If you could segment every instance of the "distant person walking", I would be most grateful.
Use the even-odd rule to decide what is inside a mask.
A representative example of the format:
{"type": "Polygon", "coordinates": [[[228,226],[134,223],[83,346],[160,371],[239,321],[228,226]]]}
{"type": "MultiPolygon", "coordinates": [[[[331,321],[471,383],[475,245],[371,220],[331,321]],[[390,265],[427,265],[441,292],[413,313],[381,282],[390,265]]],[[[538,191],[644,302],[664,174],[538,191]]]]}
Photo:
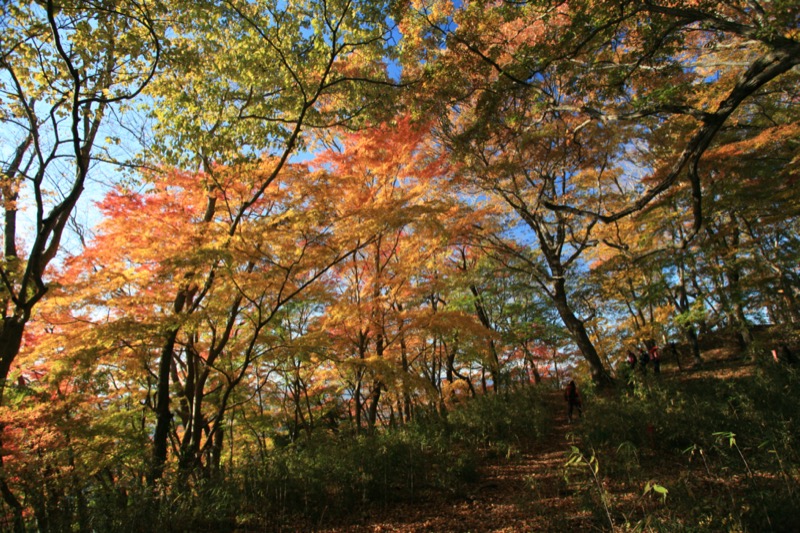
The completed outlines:
{"type": "Polygon", "coordinates": [[[637,359],[636,355],[634,351],[629,349],[627,352],[627,362],[631,370],[635,370],[635,368],[637,364],[637,359]]]}
{"type": "Polygon", "coordinates": [[[647,367],[650,361],[650,357],[646,349],[640,349],[639,360],[643,375],[647,373],[647,367]]]}
{"type": "Polygon", "coordinates": [[[674,341],[669,343],[671,353],[677,363],[678,367],[680,371],[684,371],[681,363],[680,356],[678,352],[676,343],[674,341]]]}
{"type": "Polygon", "coordinates": [[[570,422],[572,422],[573,412],[576,407],[577,409],[579,417],[582,417],[582,402],[575,383],[572,379],[565,390],[565,399],[568,404],[568,418],[570,422]]]}
{"type": "Polygon", "coordinates": [[[780,363],[788,365],[793,366],[797,365],[798,361],[794,354],[785,343],[781,343],[778,349],[773,349],[772,352],[773,357],[776,363],[780,363]]]}
{"type": "Polygon", "coordinates": [[[653,364],[653,368],[654,374],[660,374],[660,354],[657,346],[653,345],[650,349],[650,358],[653,364]]]}

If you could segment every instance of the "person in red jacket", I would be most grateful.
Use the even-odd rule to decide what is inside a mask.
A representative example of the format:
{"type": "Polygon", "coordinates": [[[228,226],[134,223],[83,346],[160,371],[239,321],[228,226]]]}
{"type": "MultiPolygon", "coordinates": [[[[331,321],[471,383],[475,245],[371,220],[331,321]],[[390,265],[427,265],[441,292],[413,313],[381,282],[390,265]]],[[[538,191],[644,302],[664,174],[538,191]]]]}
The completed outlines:
{"type": "Polygon", "coordinates": [[[650,358],[653,364],[654,374],[660,374],[660,354],[657,346],[653,345],[649,351],[650,358]]]}

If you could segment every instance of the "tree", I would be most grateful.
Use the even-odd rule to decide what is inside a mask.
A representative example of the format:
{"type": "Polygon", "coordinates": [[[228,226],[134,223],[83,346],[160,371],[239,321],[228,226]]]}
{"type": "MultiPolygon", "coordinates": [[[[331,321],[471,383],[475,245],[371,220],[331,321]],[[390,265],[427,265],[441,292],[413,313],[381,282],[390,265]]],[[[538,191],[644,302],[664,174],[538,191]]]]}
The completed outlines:
{"type": "MultiPolygon", "coordinates": [[[[233,239],[250,217],[258,216],[254,208],[279,178],[292,155],[306,144],[306,130],[316,130],[322,138],[329,127],[345,124],[354,125],[385,98],[385,88],[392,86],[383,60],[392,56],[386,45],[391,40],[390,3],[360,3],[309,0],[276,6],[273,2],[214,1],[188,5],[176,29],[173,54],[167,59],[172,71],[152,86],[156,122],[154,156],[179,165],[201,165],[209,178],[206,184],[209,192],[205,218],[210,221],[221,208],[227,218],[227,235],[233,239]],[[215,166],[261,158],[272,165],[269,171],[258,174],[260,180],[245,197],[232,198],[220,197],[223,205],[217,206],[218,179],[214,175],[215,166]]],[[[154,450],[153,480],[161,476],[166,454],[166,442],[170,418],[169,409],[170,367],[180,326],[167,330],[160,356],[157,409],[159,413],[154,450]]],[[[204,271],[207,278],[197,286],[212,285],[219,263],[204,271]]],[[[239,296],[228,303],[230,311],[239,311],[239,296]]],[[[175,310],[178,315],[182,295],[180,291],[175,295],[175,310]]]]}
{"type": "MultiPolygon", "coordinates": [[[[565,243],[557,234],[576,236],[578,226],[587,230],[599,222],[609,224],[639,212],[684,178],[691,187],[692,230],[685,235],[686,243],[698,235],[702,220],[702,159],[729,119],[737,120],[749,102],[755,101],[762,87],[780,84],[798,62],[798,45],[792,24],[796,6],[677,3],[668,5],[609,2],[566,3],[554,7],[547,3],[503,4],[470,3],[458,6],[444,0],[423,5],[416,20],[409,19],[403,29],[412,36],[408,58],[427,57],[422,67],[409,65],[415,74],[423,69],[432,98],[421,105],[441,118],[442,141],[457,154],[471,154],[473,173],[485,181],[498,178],[492,172],[509,174],[508,161],[540,139],[539,157],[515,160],[520,181],[528,178],[530,160],[534,162],[533,172],[546,177],[535,165],[547,148],[551,166],[565,153],[562,167],[563,193],[534,195],[524,200],[514,197],[521,186],[501,187],[524,222],[552,219],[570,223],[550,234],[531,227],[541,238],[539,244],[555,281],[564,267],[554,252],[565,243]],[[573,158],[577,152],[593,167],[593,174],[585,171],[582,182],[573,158]],[[658,157],[639,157],[646,150],[658,151],[658,157]]],[[[598,378],[600,368],[578,322],[565,318],[598,378]]],[[[559,295],[557,304],[563,312],[569,307],[559,295]]],[[[589,232],[578,238],[591,247],[589,232]]],[[[549,172],[550,179],[559,179],[558,173],[549,172]]]]}
{"type": "MultiPolygon", "coordinates": [[[[477,115],[464,111],[451,126],[449,142],[477,189],[495,195],[522,224],[504,235],[488,235],[497,251],[514,257],[515,267],[524,269],[536,283],[538,289],[550,299],[590,367],[593,378],[600,383],[610,381],[582,319],[577,316],[569,295],[568,280],[582,268],[579,261],[584,251],[597,244],[591,233],[598,219],[578,214],[549,209],[545,204],[569,198],[589,204],[595,202],[590,185],[599,189],[611,187],[618,176],[613,159],[617,141],[601,130],[587,127],[570,138],[571,121],[569,117],[553,119],[547,128],[533,130],[530,121],[536,120],[537,105],[512,97],[502,102],[486,98],[484,102],[474,104],[477,115]],[[592,150],[583,144],[590,138],[596,139],[592,150]],[[485,120],[485,113],[494,114],[492,122],[485,120]],[[520,245],[507,242],[516,240],[520,245]]],[[[555,88],[564,81],[555,77],[550,83],[555,88]]]]}
{"type": "MultiPolygon", "coordinates": [[[[330,175],[294,165],[285,168],[283,177],[254,204],[252,214],[231,239],[224,217],[206,218],[207,190],[202,176],[174,171],[155,176],[149,189],[139,193],[117,188],[100,205],[105,218],[91,244],[79,255],[71,259],[59,279],[58,322],[82,326],[63,328],[56,325],[50,342],[39,345],[35,357],[52,361],[71,359],[99,380],[112,379],[123,392],[115,395],[125,406],[113,402],[116,408],[130,412],[129,402],[146,407],[141,431],[153,434],[150,465],[145,472],[151,483],[163,475],[171,449],[184,482],[195,473],[210,475],[219,471],[231,407],[250,394],[238,390],[250,385],[250,371],[274,354],[281,343],[275,332],[288,311],[283,311],[336,264],[360,248],[358,231],[347,225],[352,213],[327,193],[334,184],[330,175]],[[161,396],[165,330],[173,343],[166,370],[169,385],[166,403],[161,396]],[[157,431],[166,416],[163,442],[157,431]],[[131,235],[131,224],[140,229],[131,235]]],[[[262,177],[258,166],[216,170],[221,195],[230,199],[250,196],[262,177]]]]}
{"type": "MultiPolygon", "coordinates": [[[[136,97],[151,80],[159,64],[162,30],[156,22],[158,5],[150,6],[132,2],[122,2],[111,5],[81,1],[58,3],[51,0],[44,3],[28,2],[9,4],[3,8],[3,36],[0,45],[0,118],[12,149],[3,163],[0,191],[2,195],[4,249],[0,266],[2,313],[2,328],[0,332],[0,405],[10,370],[19,352],[25,329],[35,307],[48,291],[47,269],[58,253],[71,216],[87,184],[102,124],[112,106],[136,97]],[[30,225],[18,225],[19,215],[29,205],[34,219],[30,225]],[[21,251],[20,240],[27,243],[21,251]]],[[[15,528],[21,529],[21,506],[2,480],[1,488],[5,501],[19,514],[15,528]]]]}
{"type": "Polygon", "coordinates": [[[520,94],[539,104],[544,125],[550,117],[572,116],[578,129],[593,123],[627,130],[631,138],[646,144],[651,136],[660,137],[677,126],[690,128],[685,143],[672,138],[669,154],[653,169],[645,187],[637,187],[636,177],[628,183],[629,201],[623,204],[603,205],[594,208],[569,202],[544,201],[549,208],[584,214],[609,224],[643,208],[683,177],[692,185],[696,232],[702,219],[699,165],[702,157],[716,139],[724,124],[768,83],[779,82],[800,62],[799,46],[794,25],[798,7],[789,3],[750,4],[746,2],[681,2],[664,5],[656,3],[632,4],[614,1],[561,4],[554,9],[548,2],[519,5],[472,3],[457,8],[447,1],[426,3],[413,25],[409,23],[406,31],[414,35],[438,36],[448,47],[424,46],[430,42],[419,38],[413,41],[428,58],[425,68],[447,82],[438,106],[444,116],[447,108],[459,103],[474,90],[500,100],[506,94],[520,94]],[[452,83],[479,72],[480,83],[452,83]],[[569,81],[554,91],[550,84],[555,75],[569,81]]]}
{"type": "Polygon", "coordinates": [[[399,402],[398,412],[405,420],[410,417],[411,393],[420,386],[420,380],[411,375],[415,369],[426,373],[427,383],[438,389],[439,374],[411,363],[424,357],[434,357],[439,345],[436,338],[430,340],[430,329],[447,327],[447,319],[433,327],[434,314],[439,319],[437,293],[441,288],[441,273],[453,239],[460,235],[466,215],[457,213],[458,204],[443,192],[452,176],[449,166],[431,144],[425,126],[402,120],[343,138],[341,152],[332,151],[321,155],[318,162],[348,182],[352,201],[361,204],[357,224],[371,230],[370,243],[337,267],[338,283],[336,301],[330,304],[324,326],[330,333],[334,348],[345,360],[340,363],[351,390],[355,428],[358,432],[365,421],[368,430],[373,431],[378,420],[382,399],[388,394],[399,402]]]}
{"type": "Polygon", "coordinates": [[[14,139],[13,152],[3,167],[4,251],[2,269],[4,310],[0,359],[0,400],[10,366],[18,352],[24,328],[34,307],[47,291],[45,271],[58,252],[69,219],[85,188],[99,131],[110,105],[134,98],[150,81],[157,67],[161,48],[159,30],[154,21],[154,14],[139,4],[124,4],[114,9],[83,2],[57,5],[51,1],[43,5],[27,3],[7,6],[2,53],[2,122],[14,139]],[[30,199],[35,216],[33,228],[25,228],[25,240],[31,243],[21,254],[18,248],[18,216],[21,206],[30,199]]]}

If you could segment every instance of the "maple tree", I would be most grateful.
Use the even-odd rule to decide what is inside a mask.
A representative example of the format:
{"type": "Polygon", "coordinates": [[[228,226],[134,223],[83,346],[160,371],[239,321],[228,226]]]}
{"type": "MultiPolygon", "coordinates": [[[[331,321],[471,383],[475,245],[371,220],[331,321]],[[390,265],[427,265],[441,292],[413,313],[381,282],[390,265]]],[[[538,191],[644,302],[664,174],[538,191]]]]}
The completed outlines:
{"type": "MultiPolygon", "coordinates": [[[[735,332],[743,349],[751,343],[751,321],[759,322],[760,313],[783,302],[769,295],[779,294],[774,271],[765,265],[767,249],[758,244],[760,238],[779,245],[773,248],[786,258],[794,254],[795,244],[786,229],[794,225],[796,214],[791,202],[794,165],[793,156],[783,152],[795,142],[795,137],[782,121],[791,119],[793,113],[760,94],[758,106],[749,109],[739,126],[726,130],[718,147],[709,150],[704,166],[711,177],[704,187],[707,209],[703,232],[688,240],[694,223],[690,216],[691,194],[688,184],[676,188],[636,216],[601,229],[597,234],[603,244],[594,254],[593,272],[607,301],[624,303],[628,314],[629,336],[639,340],[663,338],[673,324],[685,336],[695,358],[699,358],[698,333],[720,325],[735,332]],[[765,182],[763,171],[782,178],[777,182],[765,182]],[[755,219],[759,221],[760,236],[752,232],[755,219]],[[760,153],[759,161],[749,159],[756,151],[760,153]],[[769,146],[762,144],[765,138],[775,139],[769,146]],[[752,114],[752,109],[760,109],[763,113],[752,114]]],[[[791,323],[791,317],[785,316],[772,318],[773,323],[791,323]]]]}
{"type": "Polygon", "coordinates": [[[633,139],[672,130],[675,126],[693,122],[685,142],[675,142],[671,155],[663,159],[646,187],[632,196],[627,204],[599,209],[572,203],[544,202],[554,209],[582,213],[607,223],[641,209],[684,176],[692,183],[696,226],[701,215],[698,164],[726,121],[768,83],[778,80],[799,63],[796,27],[797,6],[782,2],[752,5],[745,2],[689,2],[632,4],[612,1],[562,4],[554,7],[545,2],[520,5],[469,3],[459,8],[445,1],[422,3],[416,24],[407,25],[410,33],[439,35],[450,46],[423,50],[438,57],[431,70],[464,80],[465,84],[449,83],[442,106],[448,106],[475,90],[499,104],[507,95],[526,94],[529,102],[537,102],[541,118],[567,116],[574,118],[576,130],[593,123],[626,128],[633,139]],[[743,60],[734,66],[729,60],[733,57],[743,60]],[[559,78],[569,83],[552,85],[559,78]]]}
{"type": "MultiPolygon", "coordinates": [[[[261,214],[243,224],[237,238],[230,240],[224,218],[208,221],[205,215],[207,192],[203,180],[192,174],[164,173],[143,193],[115,190],[100,205],[106,216],[92,245],[70,261],[59,281],[64,288],[49,304],[55,310],[39,319],[54,324],[47,341],[36,343],[25,360],[47,359],[84,369],[91,384],[106,391],[102,411],[132,420],[142,417],[130,439],[140,443],[153,431],[152,453],[158,461],[146,473],[150,479],[161,477],[170,447],[178,459],[176,466],[187,474],[202,470],[210,472],[219,468],[226,424],[240,384],[249,380],[250,369],[272,351],[269,332],[284,306],[360,245],[353,234],[338,231],[332,236],[332,221],[348,218],[325,192],[331,186],[322,172],[315,176],[298,169],[254,206],[261,214]],[[169,354],[167,399],[160,398],[164,330],[178,349],[169,354]],[[169,415],[164,449],[156,439],[163,408],[169,415]],[[128,228],[134,223],[142,229],[131,236],[128,228]],[[211,279],[198,288],[194,279],[211,279]],[[79,324],[65,329],[59,324],[79,324]]],[[[259,174],[258,167],[218,173],[227,198],[248,197],[259,174]]],[[[46,379],[25,374],[31,386],[46,379]]]]}
{"type": "MultiPolygon", "coordinates": [[[[292,154],[304,144],[304,129],[320,129],[354,121],[383,93],[370,88],[390,86],[383,58],[391,55],[385,44],[392,35],[387,20],[387,5],[373,3],[368,6],[346,2],[309,1],[276,6],[270,2],[211,2],[187,6],[187,17],[182,18],[174,55],[168,59],[175,69],[152,85],[156,121],[157,154],[181,165],[193,160],[211,173],[214,164],[239,161],[263,154],[273,155],[271,171],[263,174],[246,199],[225,205],[230,211],[228,234],[234,236],[266,192],[274,184],[292,154]]],[[[159,422],[157,426],[153,478],[158,478],[166,456],[166,441],[170,415],[168,410],[169,366],[178,328],[173,328],[165,337],[159,375],[159,422]]],[[[207,214],[216,210],[214,200],[209,200],[207,214]]],[[[214,180],[208,183],[213,199],[214,180]]],[[[231,308],[238,311],[239,303],[235,300],[231,308]]]]}
{"type": "MultiPolygon", "coordinates": [[[[592,202],[592,197],[585,192],[587,187],[612,187],[619,173],[612,167],[613,150],[617,145],[613,139],[603,141],[603,131],[587,127],[579,134],[594,137],[601,146],[594,152],[581,148],[582,137],[577,134],[570,140],[568,132],[570,121],[554,119],[549,127],[533,131],[527,121],[525,100],[514,101],[516,115],[496,131],[485,130],[480,133],[470,129],[473,118],[462,112],[454,128],[450,142],[462,156],[465,170],[472,175],[477,188],[497,196],[524,225],[506,235],[488,235],[488,239],[499,252],[514,258],[514,267],[523,269],[536,281],[537,288],[549,297],[591,367],[594,379],[600,382],[608,381],[607,373],[581,319],[577,316],[570,300],[567,280],[581,269],[579,260],[586,249],[597,244],[591,233],[597,220],[577,214],[566,213],[546,207],[544,203],[564,201],[567,197],[592,202]],[[516,240],[520,246],[508,240],[516,240]]],[[[486,112],[485,104],[475,104],[480,113],[486,112]]]]}
{"type": "MultiPolygon", "coordinates": [[[[692,230],[683,235],[686,243],[696,236],[702,224],[703,157],[720,136],[723,124],[742,120],[761,97],[759,91],[768,83],[772,88],[792,83],[792,69],[798,62],[796,31],[791,22],[797,7],[772,4],[761,6],[694,2],[630,4],[615,2],[497,4],[474,2],[458,5],[444,1],[418,3],[418,17],[405,20],[404,31],[413,36],[408,45],[409,69],[427,74],[426,86],[435,97],[420,104],[442,118],[442,140],[469,162],[483,187],[502,195],[539,237],[537,242],[551,269],[552,283],[562,277],[563,266],[554,251],[564,245],[559,233],[573,237],[584,247],[593,245],[589,230],[599,222],[609,225],[641,210],[682,179],[691,185],[692,230]],[[553,165],[561,160],[565,186],[558,196],[529,178],[537,173],[543,178],[556,179],[555,173],[539,162],[548,157],[553,165]],[[520,185],[506,186],[510,161],[518,165],[520,180],[528,178],[533,194],[529,200],[519,193],[520,185]],[[552,233],[539,231],[547,217],[566,225],[552,233]],[[529,150],[541,138],[540,153],[526,161],[518,155],[529,150]],[[581,178],[574,160],[584,157],[589,165],[581,178]],[[427,61],[413,64],[423,54],[427,61]],[[638,176],[628,170],[638,166],[638,176]]],[[[579,322],[561,313],[591,365],[596,379],[603,380],[602,367],[579,322]]],[[[567,308],[559,290],[552,290],[562,310],[567,308]]]]}
{"type": "MultiPolygon", "coordinates": [[[[337,168],[338,174],[324,169],[330,163],[323,158],[320,170],[312,172],[301,165],[285,167],[283,179],[265,191],[235,235],[230,235],[231,210],[208,211],[208,176],[171,171],[153,175],[141,194],[118,188],[99,205],[105,217],[88,249],[71,259],[59,280],[61,290],[40,321],[81,325],[66,329],[54,325],[48,342],[35,342],[27,359],[61,359],[60,352],[86,364],[99,384],[110,375],[117,390],[111,403],[128,412],[130,400],[145,407],[142,430],[154,427],[153,452],[157,467],[163,470],[170,446],[178,459],[177,467],[186,472],[219,469],[229,411],[251,393],[237,391],[244,387],[262,394],[274,384],[257,377],[261,369],[280,373],[293,401],[296,427],[313,426],[313,420],[306,421],[300,402],[305,397],[305,412],[311,409],[309,389],[324,366],[326,340],[307,335],[308,323],[319,322],[318,307],[329,298],[325,294],[335,283],[323,280],[331,267],[348,268],[350,260],[360,262],[367,252],[394,234],[396,246],[406,238],[403,255],[419,249],[420,239],[430,239],[431,246],[422,262],[436,256],[439,222],[421,222],[421,216],[448,213],[448,208],[429,205],[429,183],[414,174],[399,173],[405,163],[386,164],[384,155],[362,150],[368,161],[360,170],[384,177],[374,190],[364,189],[361,174],[337,168]],[[157,441],[163,411],[169,415],[164,444],[157,441]],[[416,190],[402,193],[397,184],[420,179],[416,190]],[[168,362],[165,366],[164,331],[170,341],[168,362]],[[337,199],[326,193],[334,186],[342,193],[337,199]],[[142,229],[131,236],[131,224],[142,229]],[[166,366],[168,389],[163,387],[166,366]],[[303,303],[293,303],[303,293],[303,303]],[[169,390],[166,400],[158,394],[169,390]],[[306,368],[306,360],[317,367],[306,368]]],[[[274,164],[267,160],[262,165],[214,169],[214,181],[226,206],[248,198],[274,164]]],[[[402,129],[395,138],[407,137],[407,148],[395,151],[398,162],[415,153],[409,168],[420,166],[420,176],[437,177],[445,168],[423,150],[414,147],[417,138],[402,129]]],[[[396,263],[398,250],[383,255],[395,271],[410,268],[396,289],[380,288],[381,295],[399,290],[415,275],[414,262],[396,263]]],[[[367,323],[387,340],[376,341],[379,350],[390,345],[407,330],[375,329],[382,319],[372,311],[367,323]]],[[[369,411],[370,427],[376,422],[382,384],[376,373],[369,411]]],[[[402,311],[398,300],[382,311],[402,311]]],[[[421,318],[402,319],[419,327],[421,318]]],[[[148,474],[155,480],[163,474],[162,470],[148,474]]],[[[386,143],[386,139],[369,139],[373,143],[386,143]]],[[[331,305],[328,316],[337,313],[331,305]]]]}
{"type": "MultiPolygon", "coordinates": [[[[355,429],[360,431],[363,416],[370,431],[375,428],[384,392],[394,399],[387,404],[393,417],[395,403],[399,420],[409,420],[413,406],[412,397],[420,393],[427,397],[426,385],[441,393],[441,375],[436,369],[443,342],[432,332],[450,327],[476,327],[459,314],[447,311],[442,304],[448,268],[446,260],[450,254],[453,241],[460,236],[469,220],[465,213],[457,214],[458,204],[450,197],[435,194],[448,186],[451,172],[443,157],[434,150],[421,127],[405,120],[364,135],[345,138],[342,153],[323,154],[319,162],[331,166],[332,171],[352,181],[352,189],[362,204],[361,216],[373,231],[372,242],[337,268],[342,296],[330,306],[323,327],[329,331],[335,351],[351,356],[343,362],[351,392],[355,429]]],[[[447,380],[453,382],[453,362],[450,358],[447,380]]]]}

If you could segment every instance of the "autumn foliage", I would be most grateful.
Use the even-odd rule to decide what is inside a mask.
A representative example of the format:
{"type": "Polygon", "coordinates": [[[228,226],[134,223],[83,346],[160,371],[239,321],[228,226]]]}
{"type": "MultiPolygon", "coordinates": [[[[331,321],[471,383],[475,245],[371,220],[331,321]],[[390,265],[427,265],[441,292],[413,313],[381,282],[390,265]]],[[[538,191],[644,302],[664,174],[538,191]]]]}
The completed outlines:
{"type": "Polygon", "coordinates": [[[703,340],[720,335],[734,338],[741,353],[757,359],[774,350],[788,363],[798,346],[800,283],[798,112],[798,6],[791,2],[449,2],[249,1],[104,4],[80,1],[24,2],[2,8],[0,107],[4,247],[0,262],[0,493],[3,499],[0,527],[49,531],[118,529],[109,515],[167,523],[192,514],[198,527],[235,528],[238,491],[286,511],[340,496],[351,506],[389,496],[389,462],[400,493],[416,497],[415,475],[431,488],[460,483],[475,473],[459,453],[466,444],[493,449],[482,409],[506,410],[499,398],[519,393],[532,413],[542,414],[531,386],[572,377],[605,389],[624,382],[626,351],[674,344],[677,363],[701,364],[703,340]],[[365,470],[338,474],[355,492],[321,471],[326,449],[384,459],[385,483],[365,470]],[[313,497],[291,484],[307,475],[325,486],[313,497]],[[261,494],[266,479],[278,482],[277,499],[261,494]],[[204,501],[173,513],[167,501],[204,501]],[[769,326],[778,343],[768,347],[758,333],[769,326]],[[438,470],[428,466],[450,460],[462,467],[438,470]]]}

